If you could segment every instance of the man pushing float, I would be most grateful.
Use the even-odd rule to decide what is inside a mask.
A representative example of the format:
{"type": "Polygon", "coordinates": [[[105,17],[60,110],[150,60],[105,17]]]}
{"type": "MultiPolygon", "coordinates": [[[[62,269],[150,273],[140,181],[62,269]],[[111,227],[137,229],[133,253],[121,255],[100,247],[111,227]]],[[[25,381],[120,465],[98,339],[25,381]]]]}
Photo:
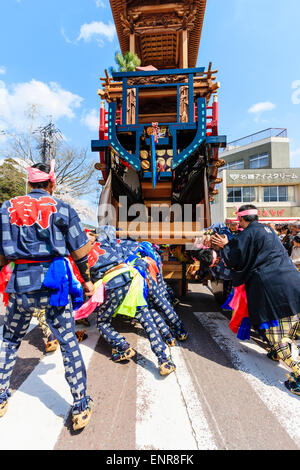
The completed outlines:
{"type": "Polygon", "coordinates": [[[230,242],[227,235],[214,234],[210,240],[222,250],[222,255],[227,266],[231,271],[233,286],[244,289],[250,322],[248,336],[250,338],[250,324],[257,330],[263,330],[270,346],[277,355],[288,367],[292,371],[284,385],[294,394],[300,395],[300,361],[293,359],[290,342],[294,340],[300,327],[300,274],[294,266],[276,233],[266,225],[259,223],[258,210],[254,205],[245,205],[240,208],[238,212],[239,223],[242,230],[230,242]]]}

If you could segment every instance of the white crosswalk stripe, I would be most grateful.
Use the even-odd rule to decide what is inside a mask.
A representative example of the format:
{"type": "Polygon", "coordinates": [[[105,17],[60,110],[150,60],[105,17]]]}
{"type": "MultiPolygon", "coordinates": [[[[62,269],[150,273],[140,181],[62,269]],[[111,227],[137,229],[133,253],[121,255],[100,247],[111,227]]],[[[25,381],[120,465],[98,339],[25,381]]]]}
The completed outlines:
{"type": "Polygon", "coordinates": [[[247,380],[268,409],[272,412],[280,423],[296,444],[300,448],[300,401],[299,397],[288,393],[284,385],[286,377],[287,370],[283,364],[275,364],[266,357],[266,352],[253,341],[249,341],[243,342],[238,340],[228,327],[228,321],[223,315],[216,313],[206,313],[200,312],[194,314],[203,326],[207,329],[211,336],[219,346],[230,358],[232,363],[236,369],[240,371],[246,381],[247,380]]]}
{"type": "Polygon", "coordinates": [[[138,360],[137,401],[136,445],[138,449],[177,450],[187,449],[191,450],[216,449],[215,445],[201,406],[182,356],[180,347],[171,348],[171,354],[177,367],[176,372],[165,378],[160,376],[155,356],[151,350],[149,342],[144,337],[139,337],[137,348],[139,352],[143,357],[138,360]]]}
{"type": "MultiPolygon", "coordinates": [[[[25,381],[9,400],[9,409],[7,413],[0,421],[0,450],[17,450],[52,450],[62,429],[72,403],[72,397],[64,375],[64,368],[60,351],[44,357],[25,381]]],[[[98,331],[89,332],[88,338],[80,346],[84,362],[87,368],[99,337],[98,331]]]]}
{"type": "MultiPolygon", "coordinates": [[[[135,449],[175,450],[213,450],[218,448],[216,434],[217,419],[212,430],[204,412],[203,402],[207,412],[208,402],[201,392],[201,378],[193,377],[185,361],[184,349],[179,346],[169,349],[177,367],[176,372],[165,378],[160,377],[156,359],[146,338],[139,334],[137,348],[139,353],[137,363],[137,387],[135,449]]],[[[0,421],[0,450],[24,449],[49,450],[55,447],[71,407],[72,399],[65,377],[61,354],[58,350],[55,354],[44,357],[10,399],[8,412],[0,421]]],[[[286,392],[284,384],[286,370],[282,364],[277,365],[266,358],[265,352],[254,341],[242,342],[238,341],[228,328],[228,321],[220,313],[194,313],[196,317],[241,375],[241,380],[246,380],[260,399],[297,446],[300,447],[300,399],[286,392]]],[[[99,338],[99,332],[92,327],[87,330],[88,338],[80,345],[87,370],[99,338]]],[[[34,318],[31,329],[38,324],[34,318]]]]}

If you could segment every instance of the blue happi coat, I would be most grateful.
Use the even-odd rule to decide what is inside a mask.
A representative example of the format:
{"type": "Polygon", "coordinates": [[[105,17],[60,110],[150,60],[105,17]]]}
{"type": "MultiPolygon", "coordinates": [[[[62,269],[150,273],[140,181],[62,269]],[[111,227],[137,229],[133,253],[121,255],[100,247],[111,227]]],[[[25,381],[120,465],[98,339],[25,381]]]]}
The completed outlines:
{"type": "Polygon", "coordinates": [[[6,293],[25,293],[40,290],[46,273],[53,259],[65,257],[74,252],[78,254],[77,260],[87,254],[84,247],[88,246],[88,239],[78,215],[72,207],[41,189],[34,189],[28,195],[17,197],[3,203],[0,212],[0,255],[10,261],[23,260],[40,260],[39,264],[24,264],[16,266],[6,289],[6,293]]]}
{"type": "MultiPolygon", "coordinates": [[[[107,271],[125,262],[124,254],[120,244],[120,240],[117,240],[115,227],[111,226],[101,226],[98,231],[98,237],[91,251],[88,256],[91,276],[92,280],[94,283],[102,278],[107,271]]],[[[124,285],[131,281],[130,273],[124,273],[115,277],[108,282],[105,287],[106,290],[115,289],[124,285]]]]}

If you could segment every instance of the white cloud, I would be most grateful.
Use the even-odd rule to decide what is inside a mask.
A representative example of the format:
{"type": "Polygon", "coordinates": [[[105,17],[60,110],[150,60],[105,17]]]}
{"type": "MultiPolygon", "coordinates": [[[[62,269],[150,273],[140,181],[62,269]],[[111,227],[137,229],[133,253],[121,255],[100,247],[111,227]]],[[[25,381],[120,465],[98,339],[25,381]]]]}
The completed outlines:
{"type": "Polygon", "coordinates": [[[83,100],[81,97],[69,91],[63,89],[59,84],[52,82],[48,84],[33,79],[29,82],[21,83],[8,86],[2,81],[0,81],[0,121],[2,130],[25,130],[28,125],[28,116],[26,113],[30,106],[35,105],[40,116],[49,117],[51,115],[54,121],[58,120],[62,118],[67,118],[71,119],[75,117],[75,109],[80,107],[83,100]]]}
{"type": "Polygon", "coordinates": [[[0,66],[0,75],[5,75],[6,73],[6,67],[2,66],[0,66]]]}
{"type": "Polygon", "coordinates": [[[248,112],[254,114],[259,114],[268,111],[270,111],[276,108],[276,105],[270,102],[261,102],[259,103],[258,103],[249,108],[248,112]]]}
{"type": "Polygon", "coordinates": [[[94,39],[100,44],[98,45],[103,45],[103,37],[107,39],[112,43],[115,33],[115,25],[110,21],[107,25],[101,21],[98,22],[86,23],[82,25],[80,29],[80,33],[77,39],[78,41],[83,40],[86,42],[90,42],[94,39]]]}
{"type": "Polygon", "coordinates": [[[99,127],[99,122],[100,120],[99,115],[99,111],[95,109],[93,109],[93,110],[83,116],[81,120],[81,123],[89,128],[89,130],[94,131],[98,131],[99,127]]]}
{"type": "Polygon", "coordinates": [[[64,28],[62,26],[61,29],[61,33],[63,37],[68,44],[75,44],[75,42],[70,39],[69,38],[65,32],[64,28]]]}
{"type": "Polygon", "coordinates": [[[292,97],[292,103],[296,105],[299,105],[300,103],[300,80],[295,80],[292,84],[292,89],[295,89],[295,92],[293,92],[292,97]]]}
{"type": "Polygon", "coordinates": [[[106,5],[104,0],[95,0],[95,3],[97,8],[100,7],[105,7],[106,5]]]}

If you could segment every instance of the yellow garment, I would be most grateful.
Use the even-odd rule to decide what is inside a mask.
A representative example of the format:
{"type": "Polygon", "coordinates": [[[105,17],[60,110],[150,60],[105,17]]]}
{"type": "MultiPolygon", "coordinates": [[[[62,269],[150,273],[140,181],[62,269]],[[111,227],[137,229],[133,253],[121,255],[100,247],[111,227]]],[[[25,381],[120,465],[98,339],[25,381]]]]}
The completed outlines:
{"type": "Polygon", "coordinates": [[[108,282],[115,277],[119,275],[129,271],[132,279],[131,285],[129,290],[125,298],[114,314],[113,317],[117,315],[124,315],[132,318],[136,316],[137,307],[147,306],[147,303],[143,295],[144,287],[144,279],[137,269],[130,265],[125,266],[104,276],[101,280],[97,281],[94,285],[96,290],[102,283],[104,284],[108,282]]]}
{"type": "Polygon", "coordinates": [[[110,273],[105,275],[104,276],[103,278],[99,280],[94,283],[95,293],[99,287],[103,284],[107,283],[108,282],[115,277],[126,272],[130,271],[129,265],[125,267],[121,267],[121,268],[110,273]]]}
{"type": "Polygon", "coordinates": [[[131,267],[129,266],[124,266],[126,267],[121,267],[121,268],[110,273],[103,276],[105,277],[102,278],[102,282],[105,283],[109,282],[112,279],[117,276],[126,272],[131,271],[131,267]]]}
{"type": "Polygon", "coordinates": [[[130,265],[130,273],[133,278],[130,288],[125,298],[121,304],[118,308],[113,316],[119,315],[118,314],[127,316],[132,318],[136,316],[137,307],[142,307],[147,305],[147,302],[143,295],[144,287],[144,279],[142,275],[134,268],[130,265]]]}

